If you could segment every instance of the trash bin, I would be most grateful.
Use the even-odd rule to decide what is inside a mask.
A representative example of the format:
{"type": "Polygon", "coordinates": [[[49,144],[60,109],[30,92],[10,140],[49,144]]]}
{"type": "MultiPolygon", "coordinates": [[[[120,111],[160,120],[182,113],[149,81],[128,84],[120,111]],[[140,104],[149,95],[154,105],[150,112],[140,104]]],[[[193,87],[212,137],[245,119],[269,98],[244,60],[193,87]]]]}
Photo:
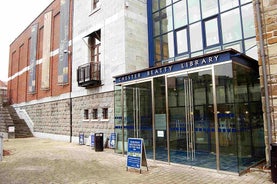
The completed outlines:
{"type": "Polygon", "coordinates": [[[4,136],[0,135],[0,161],[2,161],[3,157],[3,137],[4,136]]]}
{"type": "Polygon", "coordinates": [[[95,133],[94,139],[94,143],[95,151],[103,151],[103,147],[104,149],[103,144],[103,133],[95,133]]]}
{"type": "Polygon", "coordinates": [[[276,183],[277,183],[277,143],[272,143],[271,146],[271,177],[273,182],[276,183]]]}
{"type": "Polygon", "coordinates": [[[85,133],[81,132],[79,134],[79,143],[80,145],[84,145],[84,134],[85,133]]]}

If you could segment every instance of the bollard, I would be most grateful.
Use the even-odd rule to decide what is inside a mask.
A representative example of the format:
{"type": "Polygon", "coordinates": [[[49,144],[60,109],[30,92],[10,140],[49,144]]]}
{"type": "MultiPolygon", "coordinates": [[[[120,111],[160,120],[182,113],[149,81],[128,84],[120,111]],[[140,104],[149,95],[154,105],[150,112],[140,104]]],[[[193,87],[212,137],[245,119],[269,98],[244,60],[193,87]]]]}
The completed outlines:
{"type": "Polygon", "coordinates": [[[0,135],[0,161],[4,160],[3,159],[3,137],[4,136],[0,135]]]}

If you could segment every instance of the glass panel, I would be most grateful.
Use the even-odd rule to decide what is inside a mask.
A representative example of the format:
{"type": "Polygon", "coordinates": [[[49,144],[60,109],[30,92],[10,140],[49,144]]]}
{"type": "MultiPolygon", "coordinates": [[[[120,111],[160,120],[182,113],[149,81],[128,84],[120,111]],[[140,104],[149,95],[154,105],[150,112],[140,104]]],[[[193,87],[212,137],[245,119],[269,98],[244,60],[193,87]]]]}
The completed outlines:
{"type": "MultiPolygon", "coordinates": [[[[114,97],[114,116],[115,132],[117,135],[117,139],[115,152],[118,153],[122,153],[124,151],[123,148],[123,140],[122,123],[122,112],[121,95],[121,86],[115,86],[114,97]]],[[[126,146],[125,149],[126,151],[126,146]]]]}
{"type": "Polygon", "coordinates": [[[177,49],[177,53],[180,54],[188,51],[187,38],[187,29],[183,29],[176,32],[177,49]]]}
{"type": "Polygon", "coordinates": [[[259,76],[258,71],[254,71],[239,65],[234,64],[234,78],[236,79],[234,82],[235,108],[235,117],[237,125],[238,154],[239,168],[239,172],[254,164],[260,161],[264,158],[264,142],[260,140],[264,140],[263,127],[262,109],[261,100],[261,96],[259,86],[259,76]]]}
{"type": "Polygon", "coordinates": [[[158,78],[154,78],[154,84],[155,112],[155,126],[156,154],[156,160],[168,161],[167,144],[167,136],[166,117],[166,112],[165,93],[165,81],[164,77],[160,77],[158,78]]]}
{"type": "Polygon", "coordinates": [[[158,37],[154,39],[155,54],[155,61],[161,61],[161,42],[160,37],[158,37]]]}
{"type": "Polygon", "coordinates": [[[158,1],[156,0],[152,0],[152,12],[154,12],[158,10],[159,8],[158,1]]]}
{"type": "Polygon", "coordinates": [[[185,25],[187,25],[187,16],[186,1],[181,1],[177,3],[176,2],[173,6],[174,14],[174,25],[175,29],[181,27],[185,25]]]}
{"type": "Polygon", "coordinates": [[[206,44],[207,47],[213,45],[218,44],[219,42],[218,26],[218,22],[216,17],[215,19],[213,19],[206,21],[205,22],[206,44]]]}
{"type": "Polygon", "coordinates": [[[237,135],[235,119],[234,95],[233,86],[233,81],[232,64],[230,63],[228,64],[220,65],[215,67],[216,88],[217,98],[218,122],[220,158],[220,169],[227,171],[238,172],[237,149],[237,135]]]}
{"type": "Polygon", "coordinates": [[[237,6],[238,6],[238,0],[219,0],[220,2],[220,10],[221,12],[225,11],[229,9],[231,9],[237,6]]]}
{"type": "Polygon", "coordinates": [[[162,42],[163,52],[163,60],[167,60],[166,59],[174,57],[174,46],[173,33],[171,32],[167,34],[162,37],[163,43],[162,42]]]}
{"type": "Polygon", "coordinates": [[[218,13],[218,0],[201,0],[202,10],[202,18],[206,18],[216,14],[218,13]]]}
{"type": "MultiPolygon", "coordinates": [[[[167,6],[171,4],[171,0],[160,0],[160,9],[162,9],[162,8],[167,6]]],[[[157,1],[159,0],[155,0],[157,1]]]]}
{"type": "Polygon", "coordinates": [[[202,50],[203,49],[202,32],[201,23],[199,23],[201,22],[190,25],[190,40],[191,52],[198,51],[198,50],[202,50]]]}
{"type": "Polygon", "coordinates": [[[195,0],[193,1],[188,1],[188,7],[189,17],[189,21],[190,23],[200,20],[200,7],[199,0],[195,0]]]}
{"type": "Polygon", "coordinates": [[[240,18],[239,9],[235,9],[225,13],[221,14],[222,31],[223,39],[223,43],[226,43],[242,39],[242,35],[240,18]]]}
{"type": "Polygon", "coordinates": [[[253,71],[252,69],[244,67],[240,64],[230,64],[221,65],[215,66],[218,115],[219,130],[220,164],[220,169],[225,171],[240,172],[244,170],[248,167],[260,161],[264,158],[263,125],[263,121],[261,109],[261,103],[258,71],[253,71]]]}
{"type": "Polygon", "coordinates": [[[213,100],[211,87],[212,83],[211,70],[198,72],[186,75],[186,74],[179,76],[168,78],[168,92],[169,114],[170,140],[170,148],[171,162],[182,163],[188,165],[198,166],[216,169],[215,149],[213,104],[209,104],[208,102],[213,100]]]}
{"type": "Polygon", "coordinates": [[[236,50],[240,52],[243,52],[241,44],[241,42],[234,42],[236,43],[227,44],[222,47],[225,49],[231,48],[236,50]]]}
{"type": "Polygon", "coordinates": [[[240,0],[241,2],[241,4],[246,4],[244,3],[252,2],[252,0],[240,0]]]}
{"type": "Polygon", "coordinates": [[[241,8],[242,16],[243,26],[244,36],[245,38],[255,36],[256,32],[255,34],[255,26],[254,19],[255,17],[253,11],[253,5],[251,4],[247,4],[249,5],[244,6],[241,8]]]}
{"type": "Polygon", "coordinates": [[[251,57],[257,60],[258,60],[258,54],[256,42],[256,38],[252,38],[252,39],[245,40],[245,46],[246,54],[251,57]]]}
{"type": "Polygon", "coordinates": [[[160,12],[157,12],[153,14],[153,31],[154,29],[153,33],[154,31],[154,36],[161,34],[160,33],[160,12]]]}
{"type": "Polygon", "coordinates": [[[173,29],[172,14],[172,7],[170,6],[171,7],[167,7],[167,8],[162,10],[161,13],[160,17],[161,21],[161,32],[164,33],[165,33],[172,30],[173,29]]]}

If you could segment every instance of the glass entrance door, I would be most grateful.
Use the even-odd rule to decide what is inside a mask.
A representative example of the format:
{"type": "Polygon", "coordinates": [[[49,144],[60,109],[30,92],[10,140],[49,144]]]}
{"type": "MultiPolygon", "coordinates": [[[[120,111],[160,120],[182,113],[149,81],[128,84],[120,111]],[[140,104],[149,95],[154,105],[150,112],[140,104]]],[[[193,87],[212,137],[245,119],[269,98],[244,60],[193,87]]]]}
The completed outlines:
{"type": "Polygon", "coordinates": [[[143,83],[136,84],[125,86],[123,86],[124,96],[124,121],[125,142],[129,138],[143,138],[146,149],[146,152],[151,151],[152,153],[152,147],[153,143],[152,138],[152,112],[151,89],[151,82],[145,82],[143,83]]]}
{"type": "Polygon", "coordinates": [[[215,128],[213,107],[214,107],[213,101],[212,78],[212,69],[207,70],[197,71],[167,78],[168,102],[169,129],[170,133],[169,135],[170,139],[170,162],[183,163],[183,164],[203,167],[216,169],[215,138],[215,128]]]}

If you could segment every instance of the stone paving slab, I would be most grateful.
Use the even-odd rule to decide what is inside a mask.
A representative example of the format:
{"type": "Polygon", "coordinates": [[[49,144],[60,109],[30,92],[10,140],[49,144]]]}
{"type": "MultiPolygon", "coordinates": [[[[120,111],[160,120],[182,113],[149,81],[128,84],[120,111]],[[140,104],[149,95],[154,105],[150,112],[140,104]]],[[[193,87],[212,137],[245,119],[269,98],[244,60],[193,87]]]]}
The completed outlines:
{"type": "Polygon", "coordinates": [[[270,172],[256,171],[249,172],[241,176],[228,173],[219,173],[206,169],[198,168],[176,164],[168,164],[164,162],[153,161],[148,159],[149,172],[144,166],[141,174],[136,170],[130,169],[126,172],[126,156],[114,153],[113,149],[106,149],[102,152],[96,152],[88,146],[72,143],[60,142],[47,139],[31,138],[25,139],[10,139],[4,141],[4,150],[8,151],[10,155],[4,156],[3,160],[0,164],[0,184],[33,184],[47,183],[56,184],[60,183],[79,184],[115,184],[120,183],[129,184],[172,184],[176,183],[211,184],[227,184],[231,183],[240,184],[249,183],[264,184],[271,183],[270,172]]]}

